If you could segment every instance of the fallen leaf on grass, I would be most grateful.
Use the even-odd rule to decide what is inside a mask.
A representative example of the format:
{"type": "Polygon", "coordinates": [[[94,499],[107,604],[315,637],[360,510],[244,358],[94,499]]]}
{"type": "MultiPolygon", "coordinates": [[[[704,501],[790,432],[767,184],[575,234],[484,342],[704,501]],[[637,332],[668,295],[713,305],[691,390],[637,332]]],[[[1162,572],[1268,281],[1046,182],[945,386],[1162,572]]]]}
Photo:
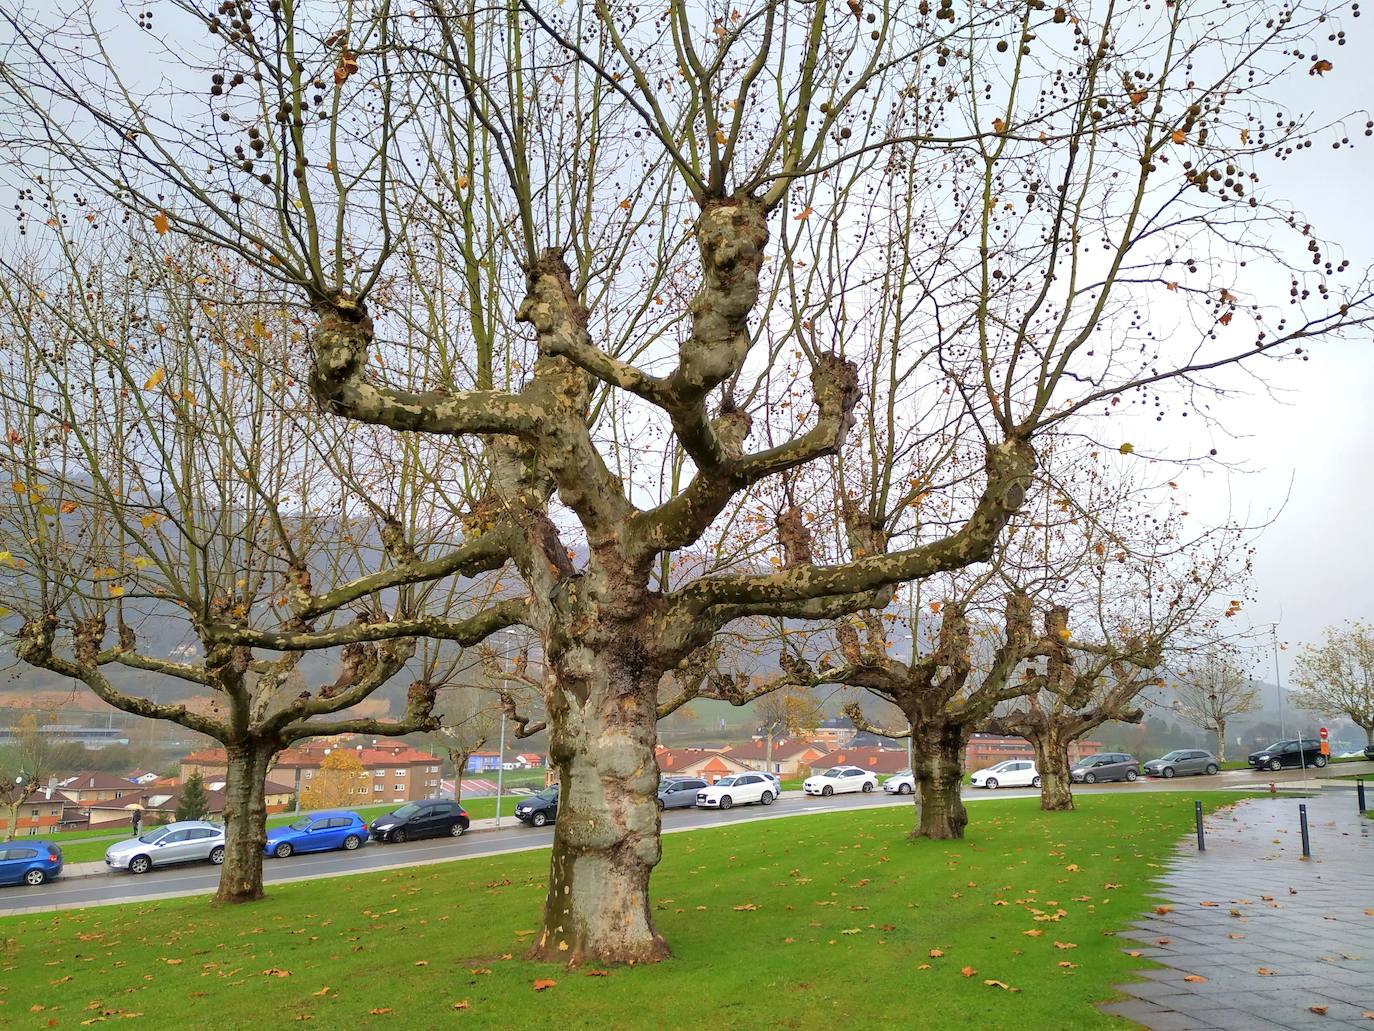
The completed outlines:
{"type": "Polygon", "coordinates": [[[960,973],[965,977],[971,977],[976,974],[976,970],[970,966],[966,966],[961,969],[960,973]]]}
{"type": "Polygon", "coordinates": [[[861,933],[861,928],[850,928],[848,929],[842,929],[841,933],[847,935],[853,935],[861,933]]]}
{"type": "Polygon", "coordinates": [[[532,985],[534,991],[543,991],[556,985],[556,981],[552,979],[535,979],[532,985]]]}
{"type": "Polygon", "coordinates": [[[262,972],[263,976],[267,976],[279,978],[285,978],[291,976],[291,971],[278,968],[268,968],[262,972]]]}
{"type": "Polygon", "coordinates": [[[1044,932],[1037,929],[1032,929],[1022,932],[1024,935],[1030,937],[1037,937],[1042,936],[1044,932]]]}
{"type": "Polygon", "coordinates": [[[470,1008],[470,1001],[466,999],[453,1002],[451,1008],[455,1010],[465,1010],[470,1008]]]}
{"type": "Polygon", "coordinates": [[[1190,974],[1185,976],[1183,980],[1190,983],[1207,983],[1207,978],[1201,975],[1194,974],[1190,974]]]}
{"type": "Polygon", "coordinates": [[[428,965],[428,960],[419,960],[415,961],[414,965],[418,967],[423,967],[428,965]]]}
{"type": "Polygon", "coordinates": [[[393,1012],[392,1008],[386,1007],[376,1007],[369,1010],[369,1015],[385,1015],[393,1012]]]}
{"type": "Polygon", "coordinates": [[[489,968],[471,968],[470,973],[477,976],[488,975],[492,972],[489,968]]]}
{"type": "Polygon", "coordinates": [[[311,994],[317,996],[323,996],[329,993],[331,989],[328,985],[311,994]]]}
{"type": "Polygon", "coordinates": [[[932,958],[941,958],[944,954],[942,950],[937,948],[934,948],[929,951],[928,955],[932,958]]]}
{"type": "Polygon", "coordinates": [[[1076,968],[1078,965],[1069,961],[1060,961],[1057,965],[1061,968],[1076,968]]]}
{"type": "Polygon", "coordinates": [[[171,965],[173,966],[182,964],[185,960],[178,958],[165,958],[164,961],[167,965],[171,965]]]}
{"type": "Polygon", "coordinates": [[[923,963],[918,965],[917,970],[926,970],[931,969],[931,964],[927,963],[923,963]]]}
{"type": "Polygon", "coordinates": [[[736,911],[754,911],[759,908],[756,904],[750,903],[737,905],[732,908],[736,911]]]}
{"type": "Polygon", "coordinates": [[[596,969],[589,969],[584,976],[593,977],[606,977],[610,976],[610,972],[608,970],[596,969]]]}
{"type": "Polygon", "coordinates": [[[993,979],[985,979],[983,983],[987,986],[998,988],[1015,993],[1020,991],[1020,989],[1014,988],[1001,981],[993,979]]]}
{"type": "Polygon", "coordinates": [[[1075,949],[1078,947],[1075,943],[1055,941],[1054,944],[1054,948],[1062,950],[1075,949]]]}

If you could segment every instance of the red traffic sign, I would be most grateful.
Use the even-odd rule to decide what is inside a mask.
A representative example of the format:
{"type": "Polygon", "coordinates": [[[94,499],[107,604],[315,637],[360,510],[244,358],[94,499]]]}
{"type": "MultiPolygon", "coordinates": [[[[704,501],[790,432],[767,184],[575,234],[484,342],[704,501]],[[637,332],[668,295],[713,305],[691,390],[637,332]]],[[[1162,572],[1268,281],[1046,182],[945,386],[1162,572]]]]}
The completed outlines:
{"type": "Polygon", "coordinates": [[[1324,741],[1328,739],[1328,729],[1325,727],[1320,727],[1319,734],[1320,738],[1324,741]]]}

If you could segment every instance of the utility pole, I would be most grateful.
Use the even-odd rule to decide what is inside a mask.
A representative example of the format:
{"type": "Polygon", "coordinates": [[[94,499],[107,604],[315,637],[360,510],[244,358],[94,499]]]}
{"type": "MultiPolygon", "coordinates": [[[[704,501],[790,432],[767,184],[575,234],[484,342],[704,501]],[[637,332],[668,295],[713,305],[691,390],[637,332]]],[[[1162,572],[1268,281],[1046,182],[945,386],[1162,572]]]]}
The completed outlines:
{"type": "MultiPolygon", "coordinates": [[[[498,753],[498,780],[496,798],[496,829],[501,827],[501,806],[503,790],[504,755],[506,720],[506,715],[504,705],[502,711],[498,753]]],[[[501,686],[504,691],[507,686],[506,670],[507,664],[510,660],[510,630],[500,631],[502,642],[501,686]]],[[[457,771],[455,775],[461,777],[461,771],[457,771]]]]}

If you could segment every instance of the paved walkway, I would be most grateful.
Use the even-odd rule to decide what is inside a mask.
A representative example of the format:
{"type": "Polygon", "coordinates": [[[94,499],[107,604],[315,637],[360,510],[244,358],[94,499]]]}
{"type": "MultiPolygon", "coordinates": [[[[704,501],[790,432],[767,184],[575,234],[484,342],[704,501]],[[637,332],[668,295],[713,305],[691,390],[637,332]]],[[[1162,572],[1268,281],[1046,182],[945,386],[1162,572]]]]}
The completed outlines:
{"type": "Polygon", "coordinates": [[[1119,986],[1131,999],[1103,1005],[1104,1012],[1126,1017],[1156,1031],[1336,1027],[1374,1029],[1374,822],[1359,816],[1351,795],[1331,792],[1317,797],[1250,800],[1210,816],[1206,823],[1206,851],[1198,854],[1191,838],[1168,864],[1159,893],[1171,907],[1138,921],[1123,936],[1140,943],[1130,949],[1157,960],[1164,968],[1144,972],[1147,981],[1119,986]],[[1301,800],[1308,806],[1312,859],[1302,859],[1298,807],[1301,800]]]}

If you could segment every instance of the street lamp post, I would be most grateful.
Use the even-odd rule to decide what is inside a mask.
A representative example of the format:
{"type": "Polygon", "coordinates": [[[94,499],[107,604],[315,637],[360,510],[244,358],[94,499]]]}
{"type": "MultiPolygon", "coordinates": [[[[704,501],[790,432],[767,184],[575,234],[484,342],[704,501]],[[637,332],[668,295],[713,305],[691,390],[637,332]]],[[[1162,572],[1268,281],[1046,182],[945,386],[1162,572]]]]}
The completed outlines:
{"type": "MultiPolygon", "coordinates": [[[[503,704],[502,710],[499,742],[498,771],[498,780],[496,798],[496,828],[500,830],[501,822],[501,806],[503,790],[504,756],[506,721],[505,709],[503,704]]],[[[510,639],[510,630],[499,632],[503,642],[501,674],[501,685],[504,690],[506,686],[506,665],[510,659],[509,643],[510,639]]]]}

